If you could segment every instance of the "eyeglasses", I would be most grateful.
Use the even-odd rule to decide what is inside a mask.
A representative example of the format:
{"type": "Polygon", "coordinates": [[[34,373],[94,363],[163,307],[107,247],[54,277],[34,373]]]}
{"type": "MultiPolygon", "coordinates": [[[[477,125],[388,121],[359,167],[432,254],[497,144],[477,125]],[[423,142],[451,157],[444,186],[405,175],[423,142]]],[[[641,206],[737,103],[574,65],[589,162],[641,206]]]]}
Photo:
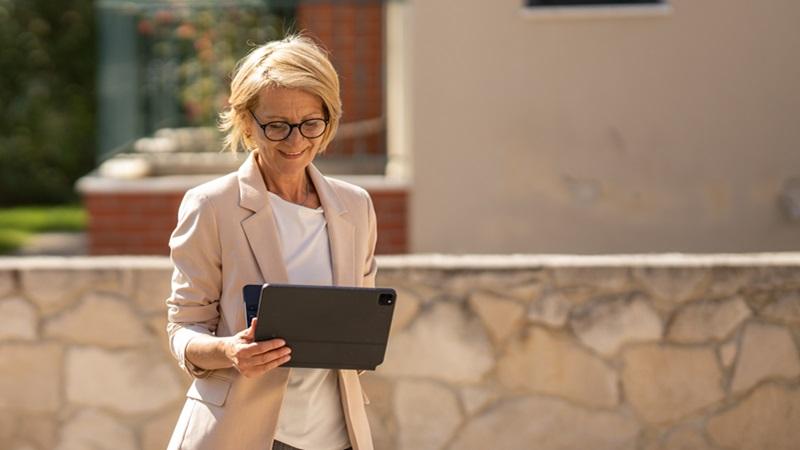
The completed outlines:
{"type": "Polygon", "coordinates": [[[255,121],[262,129],[266,138],[271,141],[281,141],[287,139],[291,134],[294,128],[297,128],[301,135],[308,139],[312,139],[320,137],[325,131],[328,123],[327,119],[314,118],[305,120],[299,123],[291,123],[284,121],[272,121],[262,125],[251,109],[249,110],[255,121]]]}

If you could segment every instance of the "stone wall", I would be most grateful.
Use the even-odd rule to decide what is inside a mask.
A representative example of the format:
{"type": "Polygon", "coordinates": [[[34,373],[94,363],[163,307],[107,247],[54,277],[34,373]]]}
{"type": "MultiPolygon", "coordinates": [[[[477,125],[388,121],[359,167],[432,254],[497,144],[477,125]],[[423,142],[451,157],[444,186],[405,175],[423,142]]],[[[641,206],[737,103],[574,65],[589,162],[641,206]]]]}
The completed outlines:
{"type": "MultiPolygon", "coordinates": [[[[378,285],[396,287],[399,297],[387,359],[377,372],[363,374],[377,449],[610,449],[653,450],[798,449],[800,428],[800,254],[742,256],[496,257],[407,256],[382,258],[378,285]]],[[[0,446],[4,449],[162,449],[174,424],[189,381],[173,361],[166,346],[164,298],[169,286],[169,261],[163,258],[0,259],[0,446]]]]}

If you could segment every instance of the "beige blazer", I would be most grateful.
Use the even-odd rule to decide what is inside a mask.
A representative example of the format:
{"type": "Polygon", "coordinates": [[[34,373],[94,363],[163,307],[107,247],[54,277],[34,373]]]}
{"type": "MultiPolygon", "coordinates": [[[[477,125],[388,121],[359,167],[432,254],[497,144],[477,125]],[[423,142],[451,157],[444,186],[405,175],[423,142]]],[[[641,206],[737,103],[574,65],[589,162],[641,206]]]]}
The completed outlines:
{"type": "MultiPolygon", "coordinates": [[[[180,208],[178,223],[170,239],[171,257],[175,268],[172,279],[172,292],[168,300],[168,331],[171,350],[181,366],[194,378],[168,447],[174,449],[271,449],[281,404],[291,368],[277,368],[258,378],[244,378],[233,368],[210,371],[200,370],[185,359],[185,347],[198,334],[229,336],[247,328],[241,289],[246,283],[288,283],[275,221],[264,182],[252,153],[237,171],[187,191],[180,208]]],[[[311,164],[307,170],[324,209],[331,250],[334,285],[374,287],[376,268],[374,252],[376,240],[376,221],[372,202],[366,191],[353,185],[324,176],[311,164]]],[[[372,450],[373,445],[365,409],[365,400],[356,370],[339,370],[339,389],[351,444],[354,450],[372,450]]]]}

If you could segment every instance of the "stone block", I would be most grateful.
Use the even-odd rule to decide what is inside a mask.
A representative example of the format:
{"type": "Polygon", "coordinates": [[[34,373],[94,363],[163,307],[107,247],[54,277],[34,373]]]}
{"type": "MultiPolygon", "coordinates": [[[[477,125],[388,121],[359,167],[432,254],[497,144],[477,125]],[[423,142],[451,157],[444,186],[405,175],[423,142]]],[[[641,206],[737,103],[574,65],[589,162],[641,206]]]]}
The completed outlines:
{"type": "Polygon", "coordinates": [[[571,322],[571,327],[582,343],[586,346],[605,356],[613,356],[625,343],[658,340],[662,337],[663,327],[660,317],[643,296],[635,295],[612,296],[595,302],[588,303],[573,311],[571,322]]]}
{"type": "Polygon", "coordinates": [[[559,396],[580,404],[593,407],[614,407],[619,403],[618,383],[616,373],[599,358],[593,355],[565,336],[537,327],[532,327],[523,341],[513,341],[509,343],[506,353],[500,359],[497,366],[497,379],[507,388],[515,390],[523,389],[532,392],[559,396]]]}
{"type": "Polygon", "coordinates": [[[540,276],[537,271],[520,269],[518,270],[494,270],[472,271],[460,271],[448,277],[440,289],[450,297],[457,299],[466,299],[470,294],[480,291],[490,291],[498,293],[502,293],[513,288],[529,285],[538,282],[540,276]]]}
{"type": "Polygon", "coordinates": [[[395,288],[397,295],[397,299],[392,319],[391,330],[391,334],[403,329],[416,318],[421,302],[417,295],[413,291],[403,288],[395,288]]]}
{"type": "Polygon", "coordinates": [[[367,410],[367,415],[373,440],[374,449],[380,449],[393,450],[397,448],[396,439],[397,432],[396,430],[396,426],[392,420],[381,416],[368,407],[367,410]]]}
{"type": "Polygon", "coordinates": [[[708,298],[712,299],[730,297],[737,295],[746,287],[753,277],[753,269],[744,267],[715,267],[711,269],[711,279],[707,289],[703,294],[703,298],[708,298]]]}
{"type": "Polygon", "coordinates": [[[23,299],[19,298],[8,298],[10,299],[0,300],[0,341],[7,340],[32,340],[37,338],[37,323],[38,319],[35,307],[23,299]]]}
{"type": "Polygon", "coordinates": [[[785,328],[780,326],[756,323],[747,324],[742,337],[741,350],[736,366],[731,388],[735,392],[743,391],[748,389],[765,379],[777,377],[790,378],[800,375],[800,360],[791,333],[785,328]]]}
{"type": "Polygon", "coordinates": [[[181,409],[181,405],[172,410],[167,413],[161,414],[145,423],[142,429],[142,441],[141,450],[162,450],[166,448],[174,428],[177,422],[181,409]]]}
{"type": "Polygon", "coordinates": [[[477,383],[492,369],[494,363],[493,350],[484,330],[477,318],[468,316],[462,309],[452,303],[432,303],[430,307],[422,310],[417,319],[406,329],[390,337],[385,360],[376,373],[390,377],[406,376],[419,377],[428,377],[444,381],[458,383],[477,383]]]}
{"type": "Polygon", "coordinates": [[[633,277],[643,289],[658,301],[661,307],[665,310],[700,296],[707,288],[710,283],[710,269],[698,267],[638,267],[633,270],[633,277]]]}
{"type": "Polygon", "coordinates": [[[669,433],[661,444],[653,447],[653,450],[716,450],[714,446],[710,445],[702,434],[702,430],[684,427],[673,431],[669,433]]]}
{"type": "Polygon", "coordinates": [[[60,441],[55,450],[90,450],[99,449],[134,450],[138,449],[134,433],[113,417],[98,410],[89,409],[81,411],[66,423],[61,431],[60,441]]]}
{"type": "Polygon", "coordinates": [[[565,325],[572,307],[572,303],[564,296],[562,292],[556,291],[544,295],[530,303],[527,312],[527,317],[529,322],[542,324],[554,327],[561,327],[565,325]]]}
{"type": "Polygon", "coordinates": [[[597,291],[590,287],[580,286],[576,286],[574,287],[569,287],[561,288],[556,291],[561,297],[574,307],[577,306],[583,305],[593,300],[597,297],[597,291]]]}
{"type": "Polygon", "coordinates": [[[81,303],[75,308],[49,320],[46,324],[45,331],[46,336],[65,340],[72,343],[92,345],[110,348],[117,348],[139,346],[152,341],[153,336],[146,326],[137,316],[134,310],[126,301],[109,295],[92,292],[85,296],[81,303]]]}
{"type": "Polygon", "coordinates": [[[167,316],[164,314],[155,314],[147,319],[147,326],[150,334],[154,336],[158,343],[163,355],[170,360],[173,358],[169,345],[168,333],[166,329],[167,323],[167,316]]]}
{"type": "Polygon", "coordinates": [[[372,372],[366,372],[360,376],[362,388],[369,400],[369,404],[367,408],[379,414],[382,418],[387,419],[391,417],[393,413],[393,404],[394,392],[393,383],[389,380],[372,372]]]}
{"type": "Polygon", "coordinates": [[[17,427],[17,416],[20,414],[15,414],[8,410],[4,411],[0,409],[0,442],[10,442],[13,436],[15,435],[17,427]]]}
{"type": "Polygon", "coordinates": [[[489,409],[479,416],[469,422],[463,427],[454,441],[447,448],[451,450],[480,450],[491,449],[514,450],[581,450],[585,449],[600,450],[635,450],[639,429],[635,420],[615,412],[586,410],[556,399],[533,397],[524,397],[513,399],[489,409]]]}
{"type": "Polygon", "coordinates": [[[692,413],[717,402],[725,397],[721,385],[722,375],[713,350],[709,348],[692,348],[665,346],[654,344],[643,344],[624,350],[623,355],[623,386],[627,399],[637,412],[649,423],[666,423],[678,420],[692,413]]]}
{"type": "Polygon", "coordinates": [[[41,313],[45,315],[51,315],[60,311],[75,303],[84,291],[89,290],[108,292],[115,292],[121,288],[123,275],[120,270],[65,270],[21,270],[21,284],[23,294],[38,306],[41,313]]]}
{"type": "Polygon", "coordinates": [[[734,341],[730,341],[721,345],[719,348],[720,361],[721,361],[724,367],[728,368],[732,365],[735,360],[738,350],[737,343],[734,341]]]}
{"type": "Polygon", "coordinates": [[[699,343],[722,340],[726,338],[744,321],[751,316],[751,312],[745,301],[740,296],[723,300],[702,301],[692,302],[679,310],[668,331],[668,338],[674,342],[687,343],[699,343]]]}
{"type": "Polygon", "coordinates": [[[61,407],[61,377],[63,353],[61,346],[54,344],[7,344],[0,347],[0,409],[10,409],[22,412],[40,413],[55,412],[61,407]]]}
{"type": "Polygon", "coordinates": [[[36,448],[47,449],[55,448],[57,441],[58,427],[56,417],[50,414],[40,414],[38,415],[25,415],[20,417],[18,421],[17,436],[27,441],[35,444],[36,448]]]}
{"type": "Polygon", "coordinates": [[[774,301],[768,304],[760,311],[760,315],[770,320],[798,327],[800,327],[800,290],[791,291],[778,293],[774,301]]]}
{"type": "Polygon", "coordinates": [[[166,315],[167,308],[165,301],[171,292],[171,271],[163,269],[150,269],[148,270],[138,270],[134,272],[134,295],[135,301],[141,311],[149,313],[154,313],[161,312],[166,315]]]}
{"type": "Polygon", "coordinates": [[[712,439],[720,446],[740,450],[797,450],[800,437],[800,390],[783,388],[772,384],[767,384],[756,389],[744,400],[732,408],[727,409],[707,421],[707,430],[712,439]]]}
{"type": "Polygon", "coordinates": [[[549,270],[554,286],[558,288],[579,286],[590,287],[597,293],[605,294],[614,293],[618,293],[630,290],[631,286],[631,278],[629,269],[626,267],[558,267],[549,270]]]}
{"type": "Polygon", "coordinates": [[[765,266],[755,267],[751,269],[752,276],[747,285],[747,290],[751,289],[757,291],[770,291],[792,289],[800,289],[800,267],[794,266],[785,267],[764,265],[765,266]]]}
{"type": "Polygon", "coordinates": [[[532,281],[528,283],[520,286],[510,288],[504,292],[508,297],[527,303],[533,301],[541,296],[545,289],[545,284],[540,281],[532,281]]]}
{"type": "Polygon", "coordinates": [[[502,343],[511,335],[517,331],[522,323],[523,316],[525,312],[524,306],[516,301],[512,300],[493,294],[479,292],[472,294],[469,298],[469,303],[472,309],[481,320],[493,341],[498,344],[502,343]]]}
{"type": "Polygon", "coordinates": [[[395,405],[399,431],[399,450],[438,449],[450,440],[453,433],[458,427],[462,420],[457,398],[450,390],[437,383],[426,381],[399,381],[395,390],[395,405]]]}
{"type": "Polygon", "coordinates": [[[416,283],[400,276],[396,271],[385,275],[380,269],[376,281],[376,286],[387,287],[393,288],[398,292],[398,296],[403,296],[407,293],[411,294],[423,304],[433,301],[442,296],[441,286],[430,286],[421,282],[416,283]]]}
{"type": "Polygon", "coordinates": [[[12,442],[7,448],[9,449],[7,450],[38,450],[34,445],[29,442],[22,440],[16,440],[16,442],[12,442]]]}
{"type": "Polygon", "coordinates": [[[66,392],[68,400],[76,404],[110,409],[121,414],[133,414],[154,412],[175,402],[184,395],[183,384],[164,357],[146,349],[121,351],[113,351],[89,347],[76,347],[69,350],[66,363],[66,392]]]}
{"type": "Polygon", "coordinates": [[[15,277],[15,273],[10,270],[2,270],[0,273],[0,298],[2,298],[13,293],[16,289],[15,277]]]}
{"type": "Polygon", "coordinates": [[[465,412],[469,416],[471,416],[482,409],[487,405],[498,398],[497,392],[487,388],[470,386],[460,389],[460,393],[461,403],[465,412]]]}

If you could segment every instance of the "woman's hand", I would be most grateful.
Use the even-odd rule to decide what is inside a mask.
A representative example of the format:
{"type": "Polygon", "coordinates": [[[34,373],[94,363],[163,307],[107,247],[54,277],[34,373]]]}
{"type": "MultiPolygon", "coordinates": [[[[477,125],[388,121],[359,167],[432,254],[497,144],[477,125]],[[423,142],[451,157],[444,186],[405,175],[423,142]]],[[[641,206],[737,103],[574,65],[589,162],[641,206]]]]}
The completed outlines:
{"type": "Polygon", "coordinates": [[[250,327],[226,339],[223,345],[225,355],[239,372],[246,377],[251,378],[259,376],[289,361],[291,349],[285,346],[285,342],[281,338],[258,342],[254,342],[254,336],[257,318],[253,318],[250,327]]]}

